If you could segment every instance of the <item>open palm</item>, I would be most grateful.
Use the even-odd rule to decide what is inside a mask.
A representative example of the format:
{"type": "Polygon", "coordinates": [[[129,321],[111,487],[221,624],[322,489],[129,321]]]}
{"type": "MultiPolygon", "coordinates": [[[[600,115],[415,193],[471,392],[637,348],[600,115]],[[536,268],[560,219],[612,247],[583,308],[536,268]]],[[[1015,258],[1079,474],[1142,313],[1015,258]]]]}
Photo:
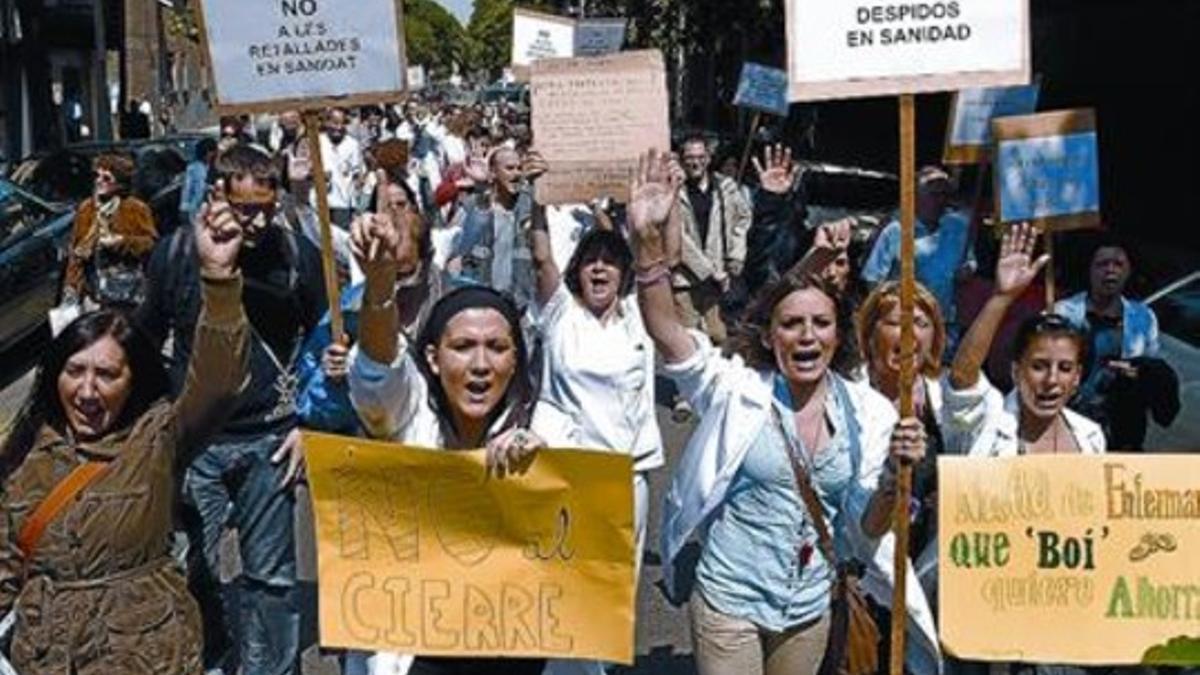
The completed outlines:
{"type": "Polygon", "coordinates": [[[671,175],[668,156],[653,150],[640,158],[631,189],[631,198],[628,207],[628,220],[638,243],[653,243],[664,247],[665,253],[677,245],[679,234],[672,225],[672,211],[677,201],[679,185],[678,179],[671,175]]]}
{"type": "Polygon", "coordinates": [[[765,191],[776,194],[788,194],[792,189],[800,167],[793,165],[791,149],[778,144],[764,149],[762,164],[757,157],[752,158],[754,168],[758,176],[761,188],[765,191]]]}
{"type": "Polygon", "coordinates": [[[1002,238],[1000,253],[996,268],[996,292],[1001,295],[1012,296],[1020,295],[1038,275],[1050,259],[1045,254],[1035,260],[1032,256],[1037,244],[1038,232],[1027,223],[1021,223],[1011,228],[1002,238]]]}

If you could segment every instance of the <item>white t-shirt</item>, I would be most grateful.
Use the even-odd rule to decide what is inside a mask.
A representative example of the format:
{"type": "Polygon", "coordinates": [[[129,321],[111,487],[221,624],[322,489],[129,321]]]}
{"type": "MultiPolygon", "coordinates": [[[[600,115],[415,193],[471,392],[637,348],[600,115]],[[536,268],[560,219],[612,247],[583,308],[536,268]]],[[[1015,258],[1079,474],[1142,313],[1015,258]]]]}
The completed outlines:
{"type": "Polygon", "coordinates": [[[644,327],[635,297],[630,296],[620,301],[615,315],[603,324],[572,295],[561,282],[552,299],[537,313],[538,328],[544,340],[543,399],[549,401],[575,420],[585,449],[600,449],[633,455],[636,472],[664,466],[662,441],[654,406],[654,347],[644,327]]]}
{"type": "MultiPolygon", "coordinates": [[[[329,187],[328,201],[330,208],[351,209],[356,205],[358,191],[354,184],[354,179],[365,173],[365,167],[359,142],[348,134],[335,146],[325,133],[321,133],[322,160],[325,170],[331,177],[329,187]]],[[[316,201],[314,192],[312,202],[315,208],[316,201]]]]}

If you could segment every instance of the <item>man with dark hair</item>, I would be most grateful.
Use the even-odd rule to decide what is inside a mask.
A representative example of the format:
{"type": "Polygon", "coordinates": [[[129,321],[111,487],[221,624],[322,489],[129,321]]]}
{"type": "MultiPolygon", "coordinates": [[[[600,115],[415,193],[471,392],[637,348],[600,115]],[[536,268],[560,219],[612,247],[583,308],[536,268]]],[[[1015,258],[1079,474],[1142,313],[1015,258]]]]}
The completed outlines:
{"type": "MultiPolygon", "coordinates": [[[[237,648],[245,675],[297,673],[299,626],[293,522],[294,496],[290,488],[300,459],[296,407],[296,361],[304,340],[326,310],[319,251],[300,234],[285,226],[278,210],[279,167],[272,157],[252,146],[237,145],[217,157],[214,185],[200,211],[233,220],[246,232],[239,261],[244,281],[243,303],[251,326],[250,375],[227,423],[197,455],[188,468],[183,485],[185,500],[195,507],[199,521],[188,525],[193,552],[188,566],[205,615],[206,666],[237,673],[236,657],[224,655],[229,639],[221,620],[238,627],[237,648]],[[242,574],[233,593],[222,593],[219,600],[210,595],[217,579],[218,543],[228,519],[239,533],[242,574]],[[224,616],[212,612],[223,607],[224,616]]],[[[159,244],[149,261],[149,293],[136,320],[158,341],[174,338],[169,366],[175,391],[179,392],[192,348],[192,336],[200,309],[199,272],[191,228],[183,227],[159,244]]]]}
{"type": "MultiPolygon", "coordinates": [[[[348,113],[342,109],[332,109],[326,115],[323,132],[320,137],[322,160],[328,180],[328,200],[332,222],[344,230],[348,230],[366,173],[366,166],[359,141],[348,134],[348,113]]],[[[312,204],[316,206],[315,193],[312,204]]]]}

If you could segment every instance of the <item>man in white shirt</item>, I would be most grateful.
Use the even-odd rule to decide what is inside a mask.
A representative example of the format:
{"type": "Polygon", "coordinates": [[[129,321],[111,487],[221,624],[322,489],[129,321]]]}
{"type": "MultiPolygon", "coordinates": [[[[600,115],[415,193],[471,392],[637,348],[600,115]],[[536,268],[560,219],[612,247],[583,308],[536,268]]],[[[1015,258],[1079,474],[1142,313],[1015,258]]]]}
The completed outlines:
{"type": "MultiPolygon", "coordinates": [[[[348,230],[366,171],[361,149],[359,142],[347,134],[347,113],[341,109],[333,109],[327,114],[321,139],[322,159],[328,182],[328,198],[332,222],[344,230],[348,230]]],[[[312,201],[315,208],[316,198],[314,193],[312,201]]]]}

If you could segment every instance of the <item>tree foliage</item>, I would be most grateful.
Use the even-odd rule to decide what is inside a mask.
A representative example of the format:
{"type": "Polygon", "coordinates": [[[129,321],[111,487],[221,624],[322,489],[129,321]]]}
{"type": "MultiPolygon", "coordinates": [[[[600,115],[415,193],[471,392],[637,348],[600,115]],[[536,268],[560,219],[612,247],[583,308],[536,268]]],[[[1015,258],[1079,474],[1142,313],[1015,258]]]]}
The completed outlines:
{"type": "Polygon", "coordinates": [[[466,32],[456,18],[433,0],[405,0],[405,28],[408,56],[410,63],[424,65],[434,78],[446,78],[453,72],[453,64],[464,65],[468,60],[469,47],[466,32]]]}

